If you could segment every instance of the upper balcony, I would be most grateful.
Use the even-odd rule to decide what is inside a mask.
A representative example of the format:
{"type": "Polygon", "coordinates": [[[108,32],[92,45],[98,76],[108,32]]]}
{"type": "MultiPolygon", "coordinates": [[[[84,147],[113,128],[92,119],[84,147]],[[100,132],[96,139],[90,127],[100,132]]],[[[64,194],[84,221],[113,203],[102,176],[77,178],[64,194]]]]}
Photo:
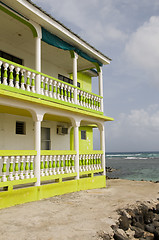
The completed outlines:
{"type": "Polygon", "coordinates": [[[61,24],[48,16],[46,17],[45,13],[38,10],[28,2],[23,6],[17,1],[13,4],[6,0],[0,3],[0,20],[3,24],[0,25],[1,36],[0,41],[0,66],[1,70],[0,83],[0,93],[4,95],[7,94],[13,97],[17,96],[19,99],[28,96],[32,97],[32,101],[36,99],[48,100],[44,102],[48,104],[58,103],[60,107],[68,107],[74,111],[82,110],[87,114],[95,114],[99,116],[103,115],[103,89],[102,64],[110,64],[110,59],[105,56],[61,24]],[[98,85],[96,94],[92,92],[92,81],[98,82],[96,86],[98,85]],[[64,76],[63,80],[58,76],[64,76]],[[96,68],[96,72],[91,70],[96,68]],[[92,80],[93,76],[97,79],[92,80]]]}
{"type": "Polygon", "coordinates": [[[103,98],[98,95],[75,86],[72,84],[63,81],[53,77],[34,70],[13,62],[0,57],[0,67],[1,71],[0,82],[0,88],[8,91],[30,96],[40,98],[52,102],[54,102],[81,109],[94,112],[99,114],[103,114],[101,106],[102,106],[102,102],[103,98]]]}

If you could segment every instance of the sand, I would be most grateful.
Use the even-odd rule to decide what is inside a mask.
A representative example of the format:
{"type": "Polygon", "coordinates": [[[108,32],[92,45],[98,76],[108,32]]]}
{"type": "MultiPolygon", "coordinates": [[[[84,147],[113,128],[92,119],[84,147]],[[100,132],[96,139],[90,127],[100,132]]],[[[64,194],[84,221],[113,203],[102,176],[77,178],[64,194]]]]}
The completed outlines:
{"type": "Polygon", "coordinates": [[[140,202],[157,202],[157,198],[159,198],[159,183],[154,183],[150,182],[122,180],[116,179],[118,180],[107,180],[107,187],[102,189],[96,189],[78,192],[54,197],[36,202],[28,203],[0,210],[0,239],[3,240],[93,240],[102,239],[98,236],[103,232],[109,233],[112,231],[110,226],[116,223],[118,217],[117,210],[121,208],[122,209],[140,202]]]}

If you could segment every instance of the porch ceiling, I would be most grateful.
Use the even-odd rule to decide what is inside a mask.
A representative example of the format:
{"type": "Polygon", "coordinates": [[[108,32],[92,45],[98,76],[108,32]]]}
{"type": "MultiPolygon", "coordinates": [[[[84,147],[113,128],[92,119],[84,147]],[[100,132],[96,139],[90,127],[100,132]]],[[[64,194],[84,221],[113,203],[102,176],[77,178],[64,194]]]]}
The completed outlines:
{"type": "Polygon", "coordinates": [[[12,54],[17,57],[21,58],[22,56],[19,55],[19,50],[23,50],[25,52],[23,53],[28,52],[32,54],[34,54],[35,49],[35,45],[33,36],[31,30],[25,25],[2,11],[0,11],[0,23],[1,21],[0,28],[0,32],[1,32],[0,36],[1,50],[5,51],[8,53],[12,54]]]}
{"type": "Polygon", "coordinates": [[[24,109],[16,108],[15,108],[8,106],[0,105],[0,113],[4,113],[16,115],[23,116],[32,117],[31,113],[28,111],[24,109]]]}
{"type": "MultiPolygon", "coordinates": [[[[35,40],[31,31],[28,27],[16,19],[14,18],[2,11],[0,11],[0,22],[2,23],[0,26],[0,41],[1,45],[0,50],[2,50],[17,57],[24,59],[24,56],[21,56],[22,52],[27,53],[31,55],[35,55],[35,40]]],[[[73,62],[69,51],[62,50],[52,46],[43,42],[42,43],[42,60],[44,60],[50,63],[51,64],[63,69],[68,73],[72,73],[73,66],[73,62]]],[[[95,66],[94,64],[79,56],[78,61],[78,71],[94,68],[95,66]]],[[[34,63],[28,63],[31,65],[26,65],[24,61],[24,65],[26,66],[34,69],[34,63]]]]}
{"type": "Polygon", "coordinates": [[[43,120],[43,121],[47,120],[48,121],[55,121],[65,123],[71,123],[70,119],[66,117],[57,115],[45,114],[43,120]]]}
{"type": "MultiPolygon", "coordinates": [[[[59,49],[55,47],[49,45],[43,42],[42,43],[42,58],[46,61],[47,61],[52,64],[67,71],[67,73],[72,73],[73,69],[73,61],[71,57],[70,52],[65,50],[59,49]]],[[[78,71],[94,68],[95,68],[95,65],[92,63],[79,56],[78,59],[78,71]]]]}

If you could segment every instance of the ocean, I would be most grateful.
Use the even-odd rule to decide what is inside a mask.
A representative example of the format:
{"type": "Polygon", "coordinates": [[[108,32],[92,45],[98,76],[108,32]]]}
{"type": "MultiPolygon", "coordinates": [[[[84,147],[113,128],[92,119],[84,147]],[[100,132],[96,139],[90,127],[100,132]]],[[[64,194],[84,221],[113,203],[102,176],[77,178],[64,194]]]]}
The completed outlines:
{"type": "Polygon", "coordinates": [[[131,152],[127,153],[122,152],[118,153],[106,153],[106,167],[111,167],[109,168],[115,169],[111,172],[107,172],[107,176],[111,178],[117,178],[133,180],[137,180],[142,181],[140,180],[153,181],[159,181],[159,152],[131,152]]]}

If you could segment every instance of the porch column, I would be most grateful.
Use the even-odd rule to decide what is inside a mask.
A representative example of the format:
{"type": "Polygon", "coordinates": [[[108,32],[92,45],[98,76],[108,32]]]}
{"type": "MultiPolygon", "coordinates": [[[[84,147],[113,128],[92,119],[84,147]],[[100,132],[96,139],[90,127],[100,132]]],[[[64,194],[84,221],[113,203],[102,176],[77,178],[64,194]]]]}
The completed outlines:
{"type": "Polygon", "coordinates": [[[41,122],[43,118],[43,114],[37,114],[35,120],[35,149],[37,152],[37,154],[35,158],[35,176],[37,179],[37,183],[36,181],[35,186],[40,186],[40,158],[41,152],[40,154],[41,150],[41,122]]]}
{"type": "MultiPolygon", "coordinates": [[[[35,37],[35,70],[39,72],[41,72],[41,39],[38,35],[38,37],[35,37]]],[[[37,75],[36,78],[36,92],[40,94],[40,88],[41,82],[40,75],[37,75]]]]}
{"type": "MultiPolygon", "coordinates": [[[[100,67],[99,78],[98,76],[99,88],[99,94],[102,98],[103,96],[103,78],[102,67],[100,67]]],[[[101,100],[101,110],[103,113],[103,97],[101,100]]]]}
{"type": "MultiPolygon", "coordinates": [[[[73,82],[74,86],[78,87],[77,86],[77,64],[78,54],[74,52],[73,61],[73,82]]],[[[76,105],[77,103],[77,90],[75,87],[74,96],[74,101],[76,105]]]]}
{"type": "Polygon", "coordinates": [[[79,129],[80,123],[79,121],[75,123],[74,126],[74,150],[77,152],[75,162],[75,171],[77,172],[77,176],[76,179],[79,179],[79,129]]]}
{"type": "Polygon", "coordinates": [[[100,150],[104,151],[103,152],[102,159],[102,167],[104,170],[103,175],[105,175],[105,135],[104,122],[102,126],[100,129],[100,150]]]}

